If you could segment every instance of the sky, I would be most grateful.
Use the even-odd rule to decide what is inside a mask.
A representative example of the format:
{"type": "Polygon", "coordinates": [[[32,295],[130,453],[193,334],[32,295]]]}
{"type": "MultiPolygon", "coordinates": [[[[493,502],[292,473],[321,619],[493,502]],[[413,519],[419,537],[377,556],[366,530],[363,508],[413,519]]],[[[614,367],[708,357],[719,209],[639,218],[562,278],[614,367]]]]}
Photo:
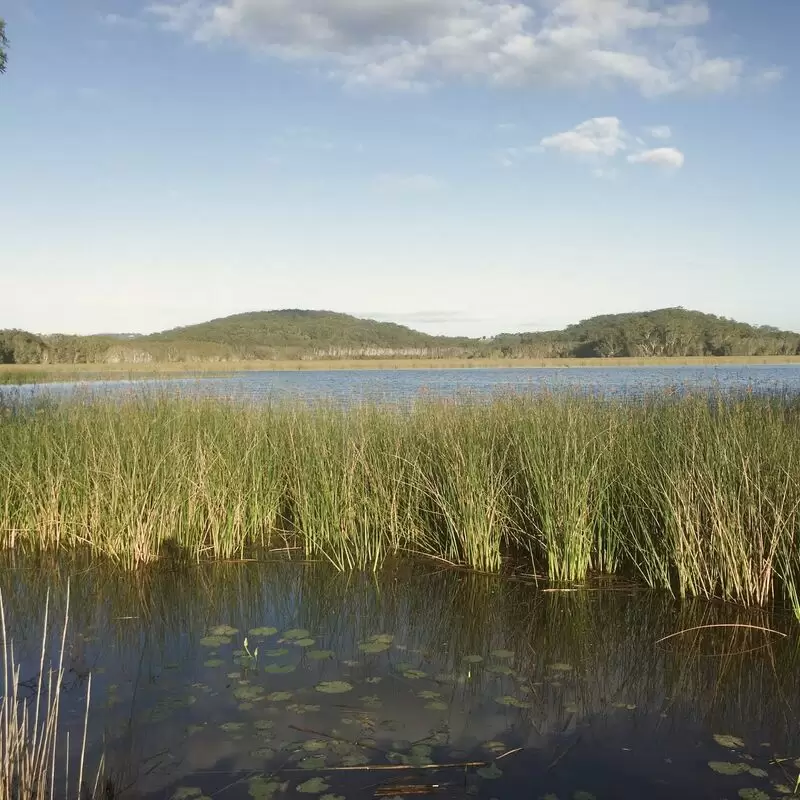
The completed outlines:
{"type": "Polygon", "coordinates": [[[140,0],[0,0],[10,42],[8,69],[0,78],[0,325],[42,333],[151,332],[241,312],[281,308],[327,309],[398,322],[436,334],[475,335],[558,328],[596,314],[679,306],[800,331],[800,82],[800,0],[140,0]]]}

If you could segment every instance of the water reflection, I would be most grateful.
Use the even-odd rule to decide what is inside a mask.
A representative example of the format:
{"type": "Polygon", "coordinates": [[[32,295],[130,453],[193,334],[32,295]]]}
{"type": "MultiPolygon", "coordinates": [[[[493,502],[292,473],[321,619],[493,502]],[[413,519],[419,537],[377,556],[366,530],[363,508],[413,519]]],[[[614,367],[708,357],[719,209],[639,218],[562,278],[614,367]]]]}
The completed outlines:
{"type": "Polygon", "coordinates": [[[391,780],[446,784],[448,791],[490,797],[572,796],[581,790],[600,797],[728,797],[747,787],[768,791],[795,775],[769,762],[774,755],[800,756],[797,628],[789,619],[702,601],[680,602],[616,582],[578,592],[543,591],[524,583],[442,569],[422,563],[392,565],[378,575],[338,574],[321,565],[227,563],[177,567],[163,564],[130,575],[111,572],[89,562],[34,563],[16,560],[0,572],[10,631],[23,658],[23,680],[36,678],[44,601],[50,589],[52,646],[56,648],[68,581],[71,589],[66,727],[80,730],[89,671],[93,672],[92,758],[103,749],[115,781],[137,793],[171,797],[177,789],[236,797],[266,796],[287,780],[290,792],[318,777],[329,794],[367,798],[391,780]],[[414,767],[426,763],[487,762],[517,747],[525,748],[484,769],[453,769],[437,772],[353,770],[365,763],[414,767]],[[660,638],[688,627],[743,623],[791,631],[786,640],[748,628],[708,628],[655,644],[660,638]],[[708,761],[750,764],[755,773],[722,776],[708,767],[708,761]],[[714,733],[740,737],[745,746],[731,750],[713,741],[714,733]]]}

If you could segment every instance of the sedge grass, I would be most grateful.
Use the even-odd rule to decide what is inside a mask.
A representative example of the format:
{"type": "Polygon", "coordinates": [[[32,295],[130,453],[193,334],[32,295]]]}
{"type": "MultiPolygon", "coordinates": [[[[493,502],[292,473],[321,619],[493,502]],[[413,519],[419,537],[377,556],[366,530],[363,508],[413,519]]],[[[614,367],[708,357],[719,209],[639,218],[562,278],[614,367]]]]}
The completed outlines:
{"type": "Polygon", "coordinates": [[[89,675],[80,751],[77,761],[77,774],[70,775],[69,767],[71,759],[69,732],[64,735],[61,705],[62,686],[65,676],[64,656],[69,615],[69,590],[67,590],[67,601],[60,641],[57,666],[46,663],[49,602],[49,592],[45,605],[42,640],[35,691],[32,698],[22,697],[20,667],[12,641],[8,638],[4,601],[0,593],[0,635],[2,639],[3,672],[2,676],[3,694],[0,700],[0,800],[53,800],[57,797],[72,798],[92,798],[97,796],[103,764],[94,776],[93,784],[85,783],[85,765],[91,685],[91,675],[89,675]]]}
{"type": "Polygon", "coordinates": [[[483,571],[499,571],[505,560],[522,558],[557,581],[583,581],[591,572],[629,574],[681,596],[715,596],[761,606],[779,598],[797,605],[800,576],[800,409],[791,399],[754,397],[662,397],[622,402],[579,396],[545,395],[527,398],[510,396],[487,403],[423,401],[410,406],[240,405],[213,400],[145,397],[111,401],[13,404],[0,412],[0,545],[30,551],[85,547],[131,568],[176,551],[191,559],[240,557],[256,548],[295,547],[340,569],[374,568],[398,552],[418,552],[483,571]]]}

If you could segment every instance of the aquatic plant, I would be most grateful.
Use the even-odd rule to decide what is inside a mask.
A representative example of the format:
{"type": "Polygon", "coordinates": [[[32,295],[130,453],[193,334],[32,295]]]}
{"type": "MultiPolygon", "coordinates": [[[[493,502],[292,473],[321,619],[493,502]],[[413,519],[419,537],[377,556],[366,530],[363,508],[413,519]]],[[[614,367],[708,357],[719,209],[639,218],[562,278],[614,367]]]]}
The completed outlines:
{"type": "Polygon", "coordinates": [[[680,596],[716,596],[762,606],[779,596],[797,608],[800,585],[800,406],[789,397],[660,396],[631,401],[551,394],[532,397],[508,396],[489,402],[420,401],[412,406],[268,404],[245,405],[215,400],[133,396],[123,399],[41,404],[12,402],[0,417],[0,543],[4,548],[34,551],[84,548],[131,568],[169,554],[185,560],[233,559],[264,548],[327,561],[340,570],[377,567],[393,554],[414,553],[493,573],[512,562],[557,581],[580,582],[593,573],[626,574],[680,596]]]}
{"type": "Polygon", "coordinates": [[[45,609],[39,671],[35,679],[36,686],[32,698],[22,696],[20,670],[13,644],[7,636],[5,606],[0,592],[0,634],[2,638],[3,668],[3,694],[0,700],[0,799],[5,800],[51,800],[56,797],[92,798],[97,796],[102,772],[102,763],[90,784],[90,776],[85,771],[85,763],[91,690],[91,674],[88,680],[86,707],[80,753],[77,762],[77,775],[70,775],[69,766],[71,759],[69,733],[64,737],[64,723],[61,712],[61,696],[65,670],[64,665],[65,643],[69,616],[67,603],[61,636],[57,667],[46,663],[46,646],[48,631],[49,593],[45,609]],[[63,777],[58,770],[59,758],[63,758],[63,777]],[[59,737],[67,739],[63,745],[59,737]]]}

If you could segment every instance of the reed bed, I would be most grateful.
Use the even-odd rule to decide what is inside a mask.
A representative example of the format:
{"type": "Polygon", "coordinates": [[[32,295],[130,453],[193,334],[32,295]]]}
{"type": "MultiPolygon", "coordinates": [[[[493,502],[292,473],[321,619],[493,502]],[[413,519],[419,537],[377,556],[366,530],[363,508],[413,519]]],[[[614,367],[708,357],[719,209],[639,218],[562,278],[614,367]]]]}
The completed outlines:
{"type": "Polygon", "coordinates": [[[573,395],[507,396],[488,403],[425,401],[410,406],[242,405],[215,400],[145,397],[87,402],[16,404],[0,410],[0,545],[30,551],[86,547],[131,568],[172,553],[194,560],[242,557],[258,548],[282,549],[331,562],[337,569],[374,568],[397,553],[418,553],[491,573],[511,562],[558,581],[581,581],[592,573],[625,574],[682,596],[720,597],[760,606],[779,598],[797,606],[800,592],[800,405],[790,398],[663,396],[625,402],[573,395]]]}

